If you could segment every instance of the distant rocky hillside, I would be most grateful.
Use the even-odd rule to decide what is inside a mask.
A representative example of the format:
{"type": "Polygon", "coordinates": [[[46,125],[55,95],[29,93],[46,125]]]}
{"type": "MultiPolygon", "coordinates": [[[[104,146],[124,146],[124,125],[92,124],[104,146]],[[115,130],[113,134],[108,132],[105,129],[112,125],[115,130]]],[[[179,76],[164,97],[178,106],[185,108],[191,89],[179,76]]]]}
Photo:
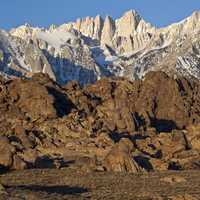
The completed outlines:
{"type": "Polygon", "coordinates": [[[103,77],[117,76],[118,77],[126,77],[130,80],[140,79],[149,71],[154,71],[161,70],[173,76],[182,75],[189,77],[200,78],[200,11],[195,12],[189,17],[178,23],[173,24],[163,28],[157,28],[148,23],[135,11],[132,10],[127,12],[120,18],[115,20],[108,16],[104,20],[99,16],[94,18],[88,17],[84,19],[79,19],[75,22],[67,23],[60,26],[51,25],[48,29],[33,27],[27,24],[13,29],[8,32],[0,30],[0,70],[1,74],[8,77],[17,76],[24,76],[29,77],[38,72],[48,73],[51,78],[63,84],[71,80],[77,80],[82,85],[95,82],[103,77]]]}
{"type": "Polygon", "coordinates": [[[59,168],[68,166],[85,172],[90,171],[104,171],[133,172],[200,169],[200,82],[196,80],[190,80],[180,77],[176,79],[171,78],[162,72],[149,72],[144,79],[132,82],[121,78],[108,78],[100,80],[93,84],[81,88],[77,82],[70,82],[62,87],[45,75],[36,73],[31,80],[21,79],[7,80],[1,77],[0,84],[0,110],[1,114],[0,123],[0,172],[11,169],[42,168],[54,167],[59,168]]]}

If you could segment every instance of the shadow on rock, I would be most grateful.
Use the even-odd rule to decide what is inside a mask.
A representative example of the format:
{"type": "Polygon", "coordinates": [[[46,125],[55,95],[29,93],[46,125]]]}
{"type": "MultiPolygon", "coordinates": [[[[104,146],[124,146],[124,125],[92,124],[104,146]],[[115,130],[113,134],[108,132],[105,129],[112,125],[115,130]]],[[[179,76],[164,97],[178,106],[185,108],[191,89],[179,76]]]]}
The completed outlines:
{"type": "Polygon", "coordinates": [[[1,165],[0,166],[0,175],[3,174],[7,173],[9,170],[9,169],[1,165]]]}
{"type": "Polygon", "coordinates": [[[61,158],[56,158],[56,159],[48,157],[49,156],[45,156],[37,158],[37,159],[35,163],[35,167],[39,169],[43,169],[48,168],[46,169],[56,168],[69,167],[70,165],[75,163],[75,161],[73,160],[66,161],[61,158]]]}
{"type": "MultiPolygon", "coordinates": [[[[45,192],[49,194],[53,194],[54,193],[62,195],[77,195],[79,194],[88,192],[88,189],[80,187],[61,186],[43,186],[37,185],[23,186],[24,185],[15,187],[14,188],[21,190],[28,190],[36,192],[45,192]]],[[[12,186],[9,186],[9,188],[12,188],[12,186]]]]}
{"type": "Polygon", "coordinates": [[[72,102],[61,92],[52,87],[47,87],[48,93],[54,97],[54,106],[56,110],[58,117],[62,117],[66,115],[71,112],[71,110],[74,106],[72,102]]]}
{"type": "Polygon", "coordinates": [[[173,120],[159,119],[151,119],[151,123],[152,127],[155,127],[158,133],[159,132],[170,132],[175,129],[177,128],[176,124],[173,120]]]}
{"type": "Polygon", "coordinates": [[[129,135],[131,134],[125,133],[123,133],[113,132],[109,134],[109,137],[116,143],[118,143],[122,138],[126,138],[131,140],[133,138],[129,135]]]}
{"type": "Polygon", "coordinates": [[[139,166],[148,171],[152,171],[153,169],[153,167],[149,160],[149,158],[142,156],[135,156],[134,159],[139,166]]]}

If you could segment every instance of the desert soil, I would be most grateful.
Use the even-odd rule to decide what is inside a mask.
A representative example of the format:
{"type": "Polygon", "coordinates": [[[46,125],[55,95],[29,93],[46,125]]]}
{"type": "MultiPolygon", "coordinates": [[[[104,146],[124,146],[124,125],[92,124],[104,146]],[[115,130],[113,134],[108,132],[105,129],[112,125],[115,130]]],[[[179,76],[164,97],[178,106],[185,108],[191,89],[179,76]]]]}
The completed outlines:
{"type": "Polygon", "coordinates": [[[200,199],[200,171],[171,171],[163,172],[128,174],[130,173],[113,173],[101,172],[85,173],[71,169],[65,168],[63,169],[37,169],[20,171],[10,172],[0,176],[0,183],[4,186],[5,190],[1,192],[0,199],[3,200],[22,200],[20,199],[29,200],[41,200],[46,199],[50,200],[73,199],[113,199],[120,200],[124,199],[137,200],[147,200],[154,199],[173,200],[177,199],[190,200],[200,199]]]}

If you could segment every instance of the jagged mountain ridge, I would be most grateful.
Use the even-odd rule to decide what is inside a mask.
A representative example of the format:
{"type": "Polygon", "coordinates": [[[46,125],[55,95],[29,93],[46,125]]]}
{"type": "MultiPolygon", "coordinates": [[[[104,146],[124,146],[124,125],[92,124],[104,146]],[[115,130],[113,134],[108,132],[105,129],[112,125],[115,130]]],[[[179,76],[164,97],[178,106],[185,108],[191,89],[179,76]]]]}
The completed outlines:
{"type": "Polygon", "coordinates": [[[146,22],[136,11],[130,10],[124,14],[121,18],[114,20],[109,16],[104,19],[99,16],[94,18],[88,17],[84,19],[79,19],[75,22],[64,24],[57,27],[53,25],[47,29],[41,28],[34,28],[27,24],[14,29],[8,32],[2,30],[0,33],[0,69],[1,73],[7,76],[32,76],[33,73],[39,72],[48,73],[52,78],[60,83],[65,83],[71,80],[78,80],[81,84],[92,83],[105,76],[121,76],[126,77],[132,80],[141,78],[149,71],[162,70],[173,76],[179,74],[186,76],[200,78],[200,23],[200,11],[195,12],[189,17],[178,23],[173,24],[163,28],[157,28],[146,22]]]}

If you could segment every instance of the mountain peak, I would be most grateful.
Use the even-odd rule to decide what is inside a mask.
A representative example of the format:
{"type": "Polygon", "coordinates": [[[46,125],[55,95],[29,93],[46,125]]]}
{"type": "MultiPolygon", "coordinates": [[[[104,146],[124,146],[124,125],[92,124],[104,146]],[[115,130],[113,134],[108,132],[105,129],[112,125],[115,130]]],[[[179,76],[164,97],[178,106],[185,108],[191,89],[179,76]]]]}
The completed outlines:
{"type": "Polygon", "coordinates": [[[200,11],[194,11],[191,16],[188,17],[187,20],[191,21],[196,24],[199,23],[200,17],[200,11]]]}
{"type": "Polygon", "coordinates": [[[139,13],[135,10],[132,9],[127,11],[124,13],[124,15],[129,16],[139,16],[139,13]]]}
{"type": "Polygon", "coordinates": [[[112,40],[115,33],[116,28],[115,26],[115,22],[110,16],[106,16],[104,23],[104,25],[102,30],[101,43],[104,44],[109,44],[107,45],[112,46],[112,40]]]}
{"type": "Polygon", "coordinates": [[[105,75],[125,76],[131,79],[142,78],[144,74],[152,69],[160,69],[171,73],[172,69],[180,74],[191,76],[200,77],[199,60],[200,52],[199,43],[200,39],[199,35],[200,27],[199,22],[200,16],[200,12],[196,11],[190,16],[178,23],[173,24],[167,27],[157,29],[147,22],[134,10],[129,10],[116,20],[109,16],[104,19],[99,15],[95,17],[89,17],[65,24],[58,27],[52,26],[46,30],[40,28],[36,28],[26,25],[16,28],[9,32],[14,37],[6,39],[0,38],[0,42],[3,40],[6,47],[11,46],[10,52],[11,58],[1,66],[13,66],[14,70],[18,65],[21,73],[21,68],[25,69],[22,73],[29,71],[34,72],[36,68],[40,71],[49,71],[50,65],[58,80],[63,83],[69,80],[75,79],[80,81],[85,83],[91,82],[105,75]],[[82,81],[81,80],[83,70],[87,74],[87,78],[82,81]],[[28,40],[32,39],[34,45],[29,45],[28,40]],[[94,73],[94,79],[90,74],[91,69],[94,73]],[[18,41],[15,37],[23,39],[18,41]],[[48,53],[43,54],[43,50],[48,53]],[[35,57],[35,51],[38,57],[35,57]]]}
{"type": "Polygon", "coordinates": [[[97,20],[98,19],[99,20],[103,20],[101,16],[102,15],[98,15],[94,18],[97,20]]]}
{"type": "Polygon", "coordinates": [[[193,12],[191,16],[198,18],[200,17],[200,10],[197,10],[193,12]]]}
{"type": "Polygon", "coordinates": [[[125,18],[129,18],[133,20],[140,21],[141,20],[141,16],[139,14],[136,10],[130,10],[126,12],[125,12],[122,17],[123,18],[124,17],[125,18]]]}
{"type": "Polygon", "coordinates": [[[113,21],[112,17],[108,15],[105,17],[105,22],[109,22],[109,23],[113,21]]]}
{"type": "Polygon", "coordinates": [[[118,32],[118,35],[121,36],[126,37],[134,34],[135,30],[136,30],[138,25],[142,18],[141,17],[135,10],[130,10],[126,12],[125,12],[122,17],[116,20],[118,32]]]}

